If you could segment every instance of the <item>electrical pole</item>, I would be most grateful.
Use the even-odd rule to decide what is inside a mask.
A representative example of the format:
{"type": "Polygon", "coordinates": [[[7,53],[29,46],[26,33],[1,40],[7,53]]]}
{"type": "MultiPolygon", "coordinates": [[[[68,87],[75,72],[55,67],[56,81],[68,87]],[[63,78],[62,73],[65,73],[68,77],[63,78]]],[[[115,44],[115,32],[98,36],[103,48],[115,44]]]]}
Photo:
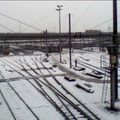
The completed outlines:
{"type": "Polygon", "coordinates": [[[110,59],[111,69],[111,73],[110,71],[111,75],[110,74],[111,81],[111,109],[115,109],[115,99],[118,99],[118,47],[117,32],[117,0],[113,0],[113,46],[111,48],[110,59]]]}
{"type": "Polygon", "coordinates": [[[69,53],[70,57],[69,55],[70,61],[69,60],[70,63],[70,68],[72,68],[72,64],[71,51],[71,14],[69,12],[69,53]]]}
{"type": "Polygon", "coordinates": [[[62,5],[57,5],[58,8],[56,9],[59,13],[59,40],[60,44],[59,48],[60,54],[60,64],[62,62],[62,58],[61,53],[62,49],[61,42],[60,33],[61,35],[61,12],[62,8],[61,10],[62,5]]]}
{"type": "Polygon", "coordinates": [[[113,3],[113,44],[115,44],[115,51],[116,61],[116,65],[115,78],[115,99],[118,99],[118,39],[117,34],[118,36],[117,25],[117,0],[114,0],[113,3]]]}
{"type": "Polygon", "coordinates": [[[45,32],[46,45],[46,55],[48,58],[48,46],[47,41],[48,43],[47,38],[47,28],[45,32]]]}

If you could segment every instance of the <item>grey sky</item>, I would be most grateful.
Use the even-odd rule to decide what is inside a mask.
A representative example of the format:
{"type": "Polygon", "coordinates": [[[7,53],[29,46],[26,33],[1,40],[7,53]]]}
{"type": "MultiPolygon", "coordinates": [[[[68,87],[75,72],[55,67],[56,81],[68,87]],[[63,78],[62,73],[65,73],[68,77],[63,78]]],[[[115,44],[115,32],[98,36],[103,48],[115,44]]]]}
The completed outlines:
{"type": "MultiPolygon", "coordinates": [[[[0,12],[17,19],[21,21],[34,26],[42,30],[48,29],[48,31],[53,32],[58,32],[58,11],[54,10],[58,7],[55,6],[58,4],[62,4],[63,6],[61,16],[62,32],[68,32],[68,13],[71,13],[72,15],[72,31],[83,31],[86,29],[91,29],[91,28],[103,30],[105,31],[112,30],[112,1],[97,1],[93,0],[95,1],[0,1],[0,12]],[[110,21],[100,26],[95,26],[109,19],[111,19],[110,21]]],[[[18,31],[25,32],[41,32],[36,30],[35,30],[19,23],[9,19],[0,15],[0,24],[4,25],[16,32],[20,32],[18,31]]],[[[118,29],[120,29],[120,4],[120,0],[118,3],[118,16],[119,14],[118,21],[118,29]]],[[[0,32],[10,32],[1,26],[0,27],[0,32]]]]}

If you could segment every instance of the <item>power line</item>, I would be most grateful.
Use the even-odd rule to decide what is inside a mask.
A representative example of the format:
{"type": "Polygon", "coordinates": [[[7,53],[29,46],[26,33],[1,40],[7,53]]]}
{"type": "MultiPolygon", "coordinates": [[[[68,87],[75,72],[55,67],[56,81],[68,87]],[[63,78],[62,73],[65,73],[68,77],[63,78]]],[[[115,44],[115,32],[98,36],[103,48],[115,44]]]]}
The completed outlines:
{"type": "Polygon", "coordinates": [[[105,24],[106,23],[110,22],[110,20],[111,22],[113,18],[109,18],[111,19],[106,20],[103,22],[97,25],[96,25],[90,29],[94,29],[99,27],[105,24]]]}
{"type": "MultiPolygon", "coordinates": [[[[51,13],[50,13],[44,17],[42,18],[41,18],[32,24],[32,26],[38,23],[38,22],[42,22],[40,21],[44,20],[54,14],[53,13],[52,11],[51,13]]],[[[27,30],[28,28],[27,26],[23,31],[27,30]]]]}
{"type": "MultiPolygon", "coordinates": [[[[34,25],[43,20],[44,20],[52,15],[53,15],[53,10],[52,12],[45,16],[46,17],[41,18],[32,24],[33,25],[34,25]]],[[[66,2],[68,3],[63,4],[63,6],[67,6],[71,3],[70,2],[66,2]]],[[[27,30],[29,28],[25,28],[23,31],[27,30]]]]}
{"type": "MultiPolygon", "coordinates": [[[[38,28],[33,26],[34,25],[38,22],[47,18],[53,14],[53,12],[50,13],[52,14],[49,14],[37,21],[31,25],[21,21],[17,19],[7,15],[1,12],[0,11],[0,15],[1,15],[8,18],[18,22],[32,28],[42,32],[44,32],[44,31],[38,28]]],[[[11,32],[15,32],[11,30],[5,26],[1,25],[1,26],[5,28],[11,32]]],[[[70,4],[71,3],[65,3],[67,4],[63,4],[66,6],[70,4]]],[[[25,28],[24,31],[28,29],[29,28],[25,28]]]]}
{"type": "Polygon", "coordinates": [[[93,3],[89,3],[86,9],[84,10],[76,21],[72,26],[72,27],[76,25],[78,22],[83,16],[84,14],[85,16],[85,14],[91,6],[92,4],[93,3]]]}
{"type": "Polygon", "coordinates": [[[25,25],[30,27],[39,31],[44,32],[44,31],[40,29],[28,24],[17,19],[7,15],[0,12],[0,16],[1,15],[8,18],[18,22],[25,25]]]}
{"type": "Polygon", "coordinates": [[[14,33],[14,31],[5,26],[1,24],[0,25],[0,26],[4,28],[13,33],[14,33]]]}
{"type": "MultiPolygon", "coordinates": [[[[111,19],[108,19],[101,23],[96,25],[90,29],[94,29],[99,27],[113,20],[113,18],[109,18],[111,19]]],[[[120,16],[119,14],[118,16],[120,16]]]]}

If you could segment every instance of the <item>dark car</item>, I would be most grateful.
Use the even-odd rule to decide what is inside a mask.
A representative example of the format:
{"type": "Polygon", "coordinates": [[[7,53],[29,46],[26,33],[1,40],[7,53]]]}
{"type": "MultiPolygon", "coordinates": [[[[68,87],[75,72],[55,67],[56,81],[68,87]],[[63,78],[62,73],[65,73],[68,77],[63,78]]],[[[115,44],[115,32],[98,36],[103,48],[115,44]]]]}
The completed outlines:
{"type": "Polygon", "coordinates": [[[49,61],[46,57],[45,59],[44,57],[43,62],[49,62],[49,61]]]}
{"type": "Polygon", "coordinates": [[[73,67],[73,69],[77,71],[82,71],[86,69],[83,67],[73,67]]]}
{"type": "Polygon", "coordinates": [[[67,75],[65,75],[64,78],[65,79],[68,81],[75,81],[75,78],[71,76],[67,75]]]}
{"type": "Polygon", "coordinates": [[[58,66],[54,64],[51,66],[56,67],[58,66]]]}

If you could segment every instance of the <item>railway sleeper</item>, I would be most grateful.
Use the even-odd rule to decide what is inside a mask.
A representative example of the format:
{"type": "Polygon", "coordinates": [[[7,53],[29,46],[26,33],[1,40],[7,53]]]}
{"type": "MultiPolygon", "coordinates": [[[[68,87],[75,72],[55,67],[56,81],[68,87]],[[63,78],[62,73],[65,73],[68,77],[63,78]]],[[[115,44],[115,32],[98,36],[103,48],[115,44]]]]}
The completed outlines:
{"type": "MultiPolygon", "coordinates": [[[[77,117],[75,118],[85,118],[85,116],[79,113],[79,115],[77,114],[72,113],[77,117]]],[[[68,117],[70,116],[73,117],[71,115],[67,115],[68,117]]]]}
{"type": "MultiPolygon", "coordinates": [[[[77,106],[72,103],[71,103],[74,108],[78,111],[80,112],[78,113],[81,113],[85,115],[87,119],[87,117],[90,119],[88,120],[92,120],[93,119],[89,117],[91,116],[89,116],[81,109],[81,110],[77,108],[77,106]]],[[[67,118],[68,117],[64,114],[63,116],[67,118]]],[[[63,113],[61,110],[60,111],[63,113]]],[[[68,100],[67,99],[67,101],[68,101],[68,100]]]]}
{"type": "Polygon", "coordinates": [[[77,119],[82,120],[82,119],[85,120],[86,118],[86,120],[88,119],[84,116],[80,116],[76,117],[77,119]]]}
{"type": "MultiPolygon", "coordinates": [[[[74,120],[75,118],[69,113],[65,113],[68,117],[70,120],[74,120]]],[[[83,115],[79,116],[76,116],[75,114],[73,115],[77,118],[84,118],[84,116],[83,115]]]]}
{"type": "MultiPolygon", "coordinates": [[[[70,106],[68,106],[69,108],[67,109],[71,109],[70,110],[76,118],[85,118],[85,117],[81,112],[70,106]]],[[[75,119],[74,118],[67,110],[63,109],[64,113],[71,119],[75,119]]]]}

